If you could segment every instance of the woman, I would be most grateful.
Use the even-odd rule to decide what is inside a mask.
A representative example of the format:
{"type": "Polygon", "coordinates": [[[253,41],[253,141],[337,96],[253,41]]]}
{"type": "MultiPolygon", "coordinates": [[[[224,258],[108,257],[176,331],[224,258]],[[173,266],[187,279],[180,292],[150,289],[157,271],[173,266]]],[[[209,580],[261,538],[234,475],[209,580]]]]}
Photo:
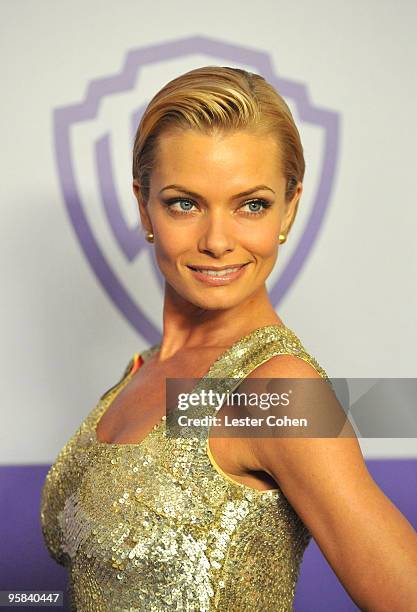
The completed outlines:
{"type": "Polygon", "coordinates": [[[210,385],[216,380],[307,378],[327,379],[327,374],[277,314],[269,300],[265,284],[294,221],[302,190],[304,159],[299,134],[285,100],[261,76],[233,68],[209,66],[188,72],[170,82],[151,100],[137,130],[133,155],[133,187],[146,237],[154,246],[157,263],[165,279],[162,342],[131,358],[120,381],[106,392],[62,450],[47,476],[42,497],[41,515],[44,538],[52,556],[70,570],[71,606],[78,610],[266,610],[291,610],[301,558],[312,535],[354,601],[364,610],[386,611],[417,609],[417,536],[412,527],[369,477],[356,437],[314,438],[270,437],[166,436],[165,383],[168,378],[197,378],[210,385]]]}

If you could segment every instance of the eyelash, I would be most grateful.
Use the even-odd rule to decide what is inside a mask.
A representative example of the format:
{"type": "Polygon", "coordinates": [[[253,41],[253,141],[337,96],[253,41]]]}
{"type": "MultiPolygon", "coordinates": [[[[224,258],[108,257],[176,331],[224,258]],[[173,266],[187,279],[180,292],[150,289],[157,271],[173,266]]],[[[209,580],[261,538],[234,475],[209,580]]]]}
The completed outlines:
{"type": "MultiPolygon", "coordinates": [[[[245,216],[252,217],[259,217],[265,214],[267,209],[273,205],[262,198],[257,198],[244,203],[241,207],[246,206],[252,203],[258,203],[262,205],[262,210],[255,212],[250,212],[245,214],[245,216]]],[[[186,198],[172,198],[165,201],[165,205],[166,204],[170,210],[171,214],[185,216],[191,214],[187,211],[175,211],[172,209],[173,205],[179,202],[187,202],[194,205],[196,204],[193,201],[186,198]]]]}

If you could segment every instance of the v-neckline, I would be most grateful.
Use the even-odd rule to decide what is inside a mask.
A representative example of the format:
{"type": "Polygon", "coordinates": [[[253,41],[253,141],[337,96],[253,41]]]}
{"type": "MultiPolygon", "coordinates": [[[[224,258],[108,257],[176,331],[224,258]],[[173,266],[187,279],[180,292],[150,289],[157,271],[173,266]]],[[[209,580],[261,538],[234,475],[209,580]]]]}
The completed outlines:
{"type": "MultiPolygon", "coordinates": [[[[165,414],[157,421],[141,441],[130,443],[104,442],[97,439],[96,429],[101,419],[110,407],[117,396],[128,383],[135,372],[132,367],[131,371],[123,378],[117,390],[110,403],[103,412],[100,412],[98,416],[93,422],[90,431],[91,437],[94,445],[98,447],[111,449],[124,448],[140,448],[145,442],[151,434],[162,426],[166,419],[165,414]]],[[[263,326],[255,329],[237,340],[217,357],[203,376],[199,378],[198,382],[194,387],[191,393],[200,385],[213,376],[211,375],[229,355],[238,348],[240,344],[245,344],[252,339],[255,334],[263,330],[273,329],[277,328],[284,331],[292,331],[285,325],[273,324],[271,325],[263,326]]],[[[142,357],[145,363],[148,357],[154,353],[160,346],[160,342],[139,354],[139,358],[142,357]],[[146,358],[143,357],[147,354],[146,358]]]]}

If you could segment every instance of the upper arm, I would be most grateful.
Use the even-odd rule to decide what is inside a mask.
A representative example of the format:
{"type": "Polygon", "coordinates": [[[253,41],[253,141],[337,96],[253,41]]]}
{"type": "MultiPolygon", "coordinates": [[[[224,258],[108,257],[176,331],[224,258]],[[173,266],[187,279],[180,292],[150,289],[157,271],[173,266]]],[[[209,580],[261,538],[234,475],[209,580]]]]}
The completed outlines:
{"type": "MultiPolygon", "coordinates": [[[[251,438],[252,453],[256,457],[258,467],[271,475],[279,484],[285,494],[302,515],[306,503],[311,507],[314,498],[320,497],[321,491],[326,497],[332,488],[340,488],[340,484],[344,478],[347,486],[353,486],[353,481],[361,480],[370,478],[357,438],[342,410],[337,414],[343,414],[345,425],[342,430],[338,428],[333,438],[326,427],[337,402],[331,403],[328,398],[335,398],[333,391],[313,366],[298,357],[290,355],[277,355],[255,369],[246,379],[250,385],[250,379],[278,379],[276,388],[268,385],[268,389],[285,389],[289,387],[296,392],[292,402],[282,412],[290,416],[309,416],[309,427],[303,437],[298,437],[287,428],[288,433],[278,437],[260,437],[251,438]],[[320,430],[329,437],[311,435],[314,430],[313,417],[319,418],[322,407],[326,415],[320,430]],[[302,386],[303,379],[315,379],[309,387],[309,380],[302,386]],[[287,386],[286,379],[297,379],[291,383],[287,386]],[[342,434],[339,438],[336,433],[342,434]]],[[[311,523],[310,512],[307,520],[311,523]]],[[[245,387],[245,381],[239,388],[245,387]]]]}
{"type": "MultiPolygon", "coordinates": [[[[276,480],[284,494],[309,530],[335,572],[353,598],[365,610],[389,611],[406,610],[405,603],[413,602],[417,610],[417,534],[405,518],[375,483],[368,471],[357,438],[351,429],[346,437],[281,437],[255,438],[251,440],[252,450],[260,469],[266,472],[276,480]]],[[[320,374],[309,364],[293,356],[276,356],[252,372],[253,378],[320,378],[320,374]]]]}

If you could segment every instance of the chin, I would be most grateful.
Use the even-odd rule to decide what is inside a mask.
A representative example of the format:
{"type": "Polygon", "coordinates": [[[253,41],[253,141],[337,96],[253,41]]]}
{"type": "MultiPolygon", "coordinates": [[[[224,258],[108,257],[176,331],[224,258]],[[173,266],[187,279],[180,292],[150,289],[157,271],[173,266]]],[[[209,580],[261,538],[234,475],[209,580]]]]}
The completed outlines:
{"type": "Polygon", "coordinates": [[[245,300],[245,296],[238,297],[229,295],[220,296],[214,292],[211,296],[195,296],[189,294],[183,297],[185,299],[194,305],[205,310],[226,310],[234,307],[241,303],[245,300]]]}

